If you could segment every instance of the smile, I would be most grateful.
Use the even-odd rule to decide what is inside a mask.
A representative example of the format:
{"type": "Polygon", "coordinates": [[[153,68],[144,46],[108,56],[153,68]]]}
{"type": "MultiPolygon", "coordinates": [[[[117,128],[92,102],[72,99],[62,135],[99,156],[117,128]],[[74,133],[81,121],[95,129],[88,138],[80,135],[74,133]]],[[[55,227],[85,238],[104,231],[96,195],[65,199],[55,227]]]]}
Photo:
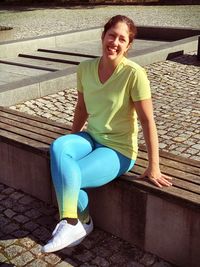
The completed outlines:
{"type": "Polygon", "coordinates": [[[117,53],[118,51],[116,48],[108,47],[107,48],[108,51],[113,53],[117,53]]]}

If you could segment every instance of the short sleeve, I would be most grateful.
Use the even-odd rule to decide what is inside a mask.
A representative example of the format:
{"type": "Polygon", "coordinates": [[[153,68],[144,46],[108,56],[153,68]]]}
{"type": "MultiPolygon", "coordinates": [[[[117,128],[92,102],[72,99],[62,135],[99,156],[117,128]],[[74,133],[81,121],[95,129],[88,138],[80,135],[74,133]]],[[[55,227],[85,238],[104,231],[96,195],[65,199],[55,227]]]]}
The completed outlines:
{"type": "Polygon", "coordinates": [[[151,94],[150,83],[147,77],[146,71],[141,67],[136,69],[135,68],[133,75],[133,79],[131,91],[131,97],[133,101],[139,101],[152,98],[151,97],[151,94]]]}
{"type": "Polygon", "coordinates": [[[81,82],[82,78],[81,79],[82,76],[82,70],[81,72],[82,68],[80,63],[77,68],[77,90],[82,93],[83,91],[82,80],[81,82]]]}

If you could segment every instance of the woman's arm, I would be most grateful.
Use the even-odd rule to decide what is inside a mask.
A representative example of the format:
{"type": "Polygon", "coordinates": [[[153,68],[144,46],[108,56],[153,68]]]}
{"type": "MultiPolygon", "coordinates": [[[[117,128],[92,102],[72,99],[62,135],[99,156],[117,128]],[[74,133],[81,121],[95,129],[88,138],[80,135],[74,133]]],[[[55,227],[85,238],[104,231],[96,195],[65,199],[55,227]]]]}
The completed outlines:
{"type": "Polygon", "coordinates": [[[137,114],[142,126],[143,132],[144,137],[147,148],[148,156],[148,166],[146,170],[143,175],[140,176],[140,178],[147,176],[150,180],[152,182],[159,187],[172,185],[173,184],[167,180],[171,180],[171,178],[161,173],[159,165],[159,148],[157,131],[155,122],[153,114],[153,109],[152,102],[151,98],[146,100],[138,101],[134,102],[134,106],[136,110],[137,114]]]}
{"type": "Polygon", "coordinates": [[[86,121],[88,116],[87,112],[83,95],[83,93],[78,92],[78,98],[77,103],[75,109],[73,122],[72,129],[71,133],[75,133],[81,131],[86,121]]]}

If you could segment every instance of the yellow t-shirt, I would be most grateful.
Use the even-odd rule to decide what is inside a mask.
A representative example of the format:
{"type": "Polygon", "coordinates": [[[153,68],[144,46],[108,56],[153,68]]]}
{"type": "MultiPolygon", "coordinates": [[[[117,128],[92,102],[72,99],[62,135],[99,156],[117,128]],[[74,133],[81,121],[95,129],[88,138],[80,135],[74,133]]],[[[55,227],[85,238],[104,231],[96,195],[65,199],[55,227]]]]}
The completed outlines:
{"type": "Polygon", "coordinates": [[[140,66],[124,57],[118,65],[109,79],[103,84],[100,82],[98,74],[98,69],[100,58],[84,61],[79,64],[77,72],[77,90],[83,93],[87,111],[88,113],[88,121],[87,132],[98,142],[106,146],[114,149],[131,159],[136,159],[137,155],[138,147],[137,137],[138,133],[137,115],[134,106],[133,102],[151,98],[150,85],[145,70],[140,66]]]}

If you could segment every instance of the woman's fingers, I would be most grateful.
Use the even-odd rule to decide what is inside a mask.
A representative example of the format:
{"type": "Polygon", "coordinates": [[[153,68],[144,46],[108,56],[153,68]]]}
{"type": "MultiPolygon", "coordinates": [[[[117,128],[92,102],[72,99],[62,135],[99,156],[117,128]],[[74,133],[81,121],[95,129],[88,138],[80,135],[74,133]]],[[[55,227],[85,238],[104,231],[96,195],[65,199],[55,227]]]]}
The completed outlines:
{"type": "Polygon", "coordinates": [[[161,188],[163,186],[170,186],[173,184],[170,182],[172,180],[172,178],[168,176],[163,175],[159,178],[149,178],[150,180],[151,181],[156,185],[161,188]],[[171,180],[169,181],[167,180],[171,180]]]}
{"type": "Polygon", "coordinates": [[[162,174],[162,176],[163,178],[168,180],[172,180],[172,177],[168,176],[169,175],[162,174]]]}

